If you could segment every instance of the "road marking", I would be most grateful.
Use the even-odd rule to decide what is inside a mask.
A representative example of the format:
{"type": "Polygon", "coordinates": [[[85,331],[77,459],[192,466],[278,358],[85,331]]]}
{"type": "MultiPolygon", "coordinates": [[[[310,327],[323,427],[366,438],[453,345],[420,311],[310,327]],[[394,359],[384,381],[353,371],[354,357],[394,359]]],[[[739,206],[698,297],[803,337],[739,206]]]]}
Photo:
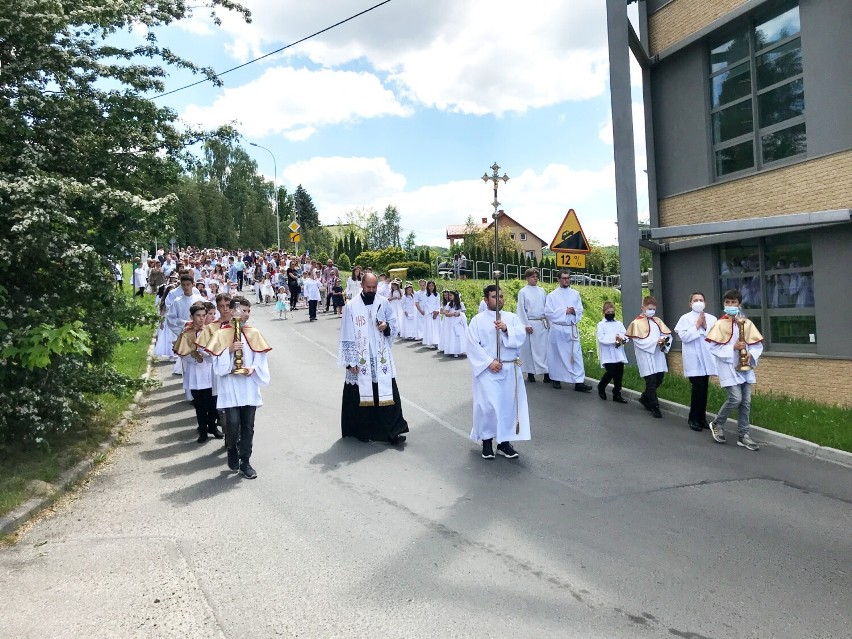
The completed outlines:
{"type": "MultiPolygon", "coordinates": [[[[469,439],[469,433],[464,431],[449,423],[415,402],[400,394],[401,400],[417,409],[429,418],[447,429],[466,439],[469,439]]],[[[313,344],[328,355],[337,360],[337,354],[331,352],[318,342],[308,337],[297,330],[293,327],[290,329],[305,340],[313,344]]]]}

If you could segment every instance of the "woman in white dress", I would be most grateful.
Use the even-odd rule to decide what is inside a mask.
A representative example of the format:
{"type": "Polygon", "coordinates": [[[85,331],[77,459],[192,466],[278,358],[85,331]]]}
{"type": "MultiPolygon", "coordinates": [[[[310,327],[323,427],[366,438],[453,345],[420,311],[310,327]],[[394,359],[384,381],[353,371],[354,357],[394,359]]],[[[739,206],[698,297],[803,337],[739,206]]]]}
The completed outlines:
{"type": "Polygon", "coordinates": [[[427,282],[426,291],[424,302],[425,308],[422,345],[437,349],[439,336],[440,322],[440,299],[438,295],[435,282],[431,280],[427,282]]]}
{"type": "Polygon", "coordinates": [[[388,295],[388,299],[391,306],[395,313],[397,321],[397,336],[401,336],[402,332],[403,317],[402,302],[402,293],[399,281],[395,280],[391,283],[390,291],[388,295]]]}
{"type": "Polygon", "coordinates": [[[361,293],[362,268],[357,264],[353,269],[352,275],[348,278],[345,290],[345,295],[347,300],[351,299],[361,293]]]}
{"type": "Polygon", "coordinates": [[[418,313],[415,306],[414,290],[412,285],[409,281],[405,287],[401,305],[402,307],[401,337],[406,340],[417,340],[417,320],[416,316],[418,313]]]}

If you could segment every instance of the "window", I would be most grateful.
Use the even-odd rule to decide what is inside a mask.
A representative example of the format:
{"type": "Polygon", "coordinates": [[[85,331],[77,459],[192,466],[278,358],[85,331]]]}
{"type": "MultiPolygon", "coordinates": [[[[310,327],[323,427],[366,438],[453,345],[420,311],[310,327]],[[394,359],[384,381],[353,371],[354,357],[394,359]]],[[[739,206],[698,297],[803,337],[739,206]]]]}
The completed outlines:
{"type": "Polygon", "coordinates": [[[527,234],[525,233],[521,233],[520,236],[520,241],[526,241],[527,239],[527,234]]]}
{"type": "Polygon", "coordinates": [[[515,233],[510,233],[510,236],[511,240],[515,240],[515,233]]]}
{"type": "Polygon", "coordinates": [[[813,268],[810,235],[804,231],[728,244],[720,246],[720,301],[726,290],[738,288],[743,296],[742,308],[763,334],[768,347],[780,350],[794,350],[813,351],[817,342],[815,311],[813,268]]]}
{"type": "Polygon", "coordinates": [[[757,14],[724,37],[710,43],[709,87],[711,100],[711,123],[715,173],[717,177],[760,168],[806,153],[805,105],[798,3],[789,1],[774,3],[769,13],[757,14]]]}

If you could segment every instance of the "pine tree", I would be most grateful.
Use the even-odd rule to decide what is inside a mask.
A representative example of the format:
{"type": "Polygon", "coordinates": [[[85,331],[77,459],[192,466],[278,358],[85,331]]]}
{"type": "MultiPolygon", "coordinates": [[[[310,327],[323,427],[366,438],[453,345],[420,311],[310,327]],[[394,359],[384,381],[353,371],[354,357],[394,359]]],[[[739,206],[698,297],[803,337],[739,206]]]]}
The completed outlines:
{"type": "Polygon", "coordinates": [[[317,228],[321,226],[317,210],[309,194],[300,183],[296,189],[294,195],[294,199],[295,211],[299,224],[306,230],[317,228]]]}
{"type": "Polygon", "coordinates": [[[344,247],[343,241],[342,239],[338,239],[336,247],[336,251],[335,256],[336,257],[344,253],[345,252],[344,247]]]}
{"type": "Polygon", "coordinates": [[[354,246],[352,259],[354,260],[363,252],[363,248],[362,243],[360,238],[356,238],[354,246]]]}
{"type": "Polygon", "coordinates": [[[356,238],[354,232],[350,230],[346,252],[350,259],[350,261],[354,260],[357,255],[355,252],[355,244],[356,238]]]}

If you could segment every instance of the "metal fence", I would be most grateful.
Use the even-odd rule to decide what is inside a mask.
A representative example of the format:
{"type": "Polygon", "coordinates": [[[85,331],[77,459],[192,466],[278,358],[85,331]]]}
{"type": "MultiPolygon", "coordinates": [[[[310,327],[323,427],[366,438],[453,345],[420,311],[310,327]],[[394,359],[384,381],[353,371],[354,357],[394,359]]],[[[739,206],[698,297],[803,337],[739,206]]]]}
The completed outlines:
{"type": "MultiPolygon", "coordinates": [[[[573,272],[572,277],[572,284],[607,287],[620,289],[620,275],[604,275],[581,272],[573,272]]],[[[466,269],[460,269],[460,273],[471,279],[491,279],[495,270],[495,263],[488,261],[479,261],[473,262],[468,259],[466,269]]],[[[501,277],[508,279],[522,279],[526,267],[522,267],[515,264],[498,264],[497,266],[501,272],[501,277]]],[[[456,274],[451,263],[447,263],[439,257],[434,264],[439,279],[448,280],[456,279],[456,274]]],[[[558,279],[561,269],[539,268],[539,281],[545,283],[555,283],[558,279]]],[[[643,288],[653,288],[652,271],[641,272],[641,282],[643,288]]]]}

